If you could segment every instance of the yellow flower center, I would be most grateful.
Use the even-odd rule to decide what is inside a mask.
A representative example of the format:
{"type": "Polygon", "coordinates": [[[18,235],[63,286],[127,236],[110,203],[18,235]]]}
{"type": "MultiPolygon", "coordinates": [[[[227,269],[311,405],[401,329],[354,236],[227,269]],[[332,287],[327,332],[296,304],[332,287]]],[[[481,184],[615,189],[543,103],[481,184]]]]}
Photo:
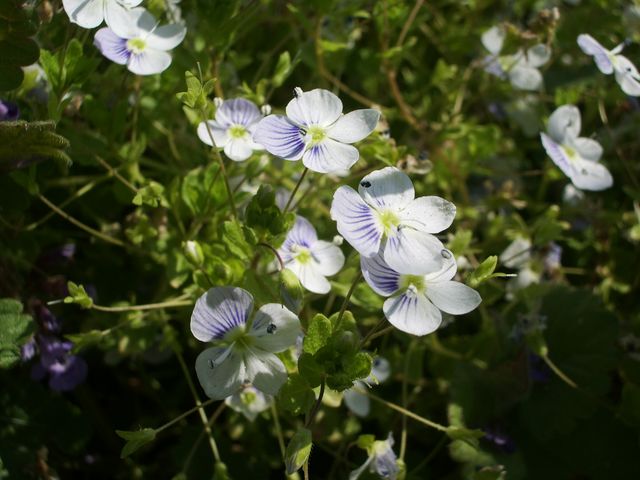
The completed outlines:
{"type": "Polygon", "coordinates": [[[399,282],[401,289],[404,290],[408,289],[412,287],[418,292],[420,293],[425,291],[426,287],[424,276],[414,275],[402,275],[399,282]]]}
{"type": "Polygon", "coordinates": [[[312,256],[308,248],[301,246],[297,245],[292,249],[295,254],[295,259],[301,264],[307,264],[312,260],[312,256]]]}
{"type": "Polygon", "coordinates": [[[139,38],[132,38],[134,39],[129,39],[127,42],[127,49],[136,54],[143,52],[146,47],[146,43],[143,39],[139,38]]]}
{"type": "Polygon", "coordinates": [[[378,219],[383,229],[384,235],[387,235],[395,228],[400,224],[400,220],[396,214],[396,213],[391,210],[387,209],[388,210],[381,210],[377,212],[378,219]]]}
{"type": "Polygon", "coordinates": [[[247,131],[245,127],[241,125],[232,125],[228,130],[227,132],[230,137],[234,139],[238,139],[242,138],[246,135],[247,131]]]}
{"type": "Polygon", "coordinates": [[[319,143],[326,138],[326,134],[325,130],[321,127],[317,126],[312,126],[308,128],[307,133],[311,138],[310,144],[315,145],[319,143]]]}

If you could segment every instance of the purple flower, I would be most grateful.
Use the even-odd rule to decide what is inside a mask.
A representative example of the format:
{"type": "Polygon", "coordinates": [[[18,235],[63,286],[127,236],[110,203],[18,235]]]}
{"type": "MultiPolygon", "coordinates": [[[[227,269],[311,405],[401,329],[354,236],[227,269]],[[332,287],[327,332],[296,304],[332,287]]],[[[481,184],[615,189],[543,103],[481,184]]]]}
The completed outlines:
{"type": "Polygon", "coordinates": [[[19,111],[18,107],[15,103],[8,101],[0,100],[0,121],[16,121],[19,117],[19,111]]]}
{"type": "Polygon", "coordinates": [[[488,441],[505,453],[514,453],[516,450],[516,446],[512,439],[499,428],[488,427],[484,429],[485,435],[483,439],[488,441]]]}
{"type": "Polygon", "coordinates": [[[40,351],[40,361],[32,367],[31,375],[34,380],[43,380],[48,374],[49,378],[49,386],[52,390],[61,392],[72,390],[86,379],[88,367],[85,361],[80,357],[70,353],[73,346],[72,342],[59,340],[58,338],[44,335],[38,335],[36,341],[40,351]]]}

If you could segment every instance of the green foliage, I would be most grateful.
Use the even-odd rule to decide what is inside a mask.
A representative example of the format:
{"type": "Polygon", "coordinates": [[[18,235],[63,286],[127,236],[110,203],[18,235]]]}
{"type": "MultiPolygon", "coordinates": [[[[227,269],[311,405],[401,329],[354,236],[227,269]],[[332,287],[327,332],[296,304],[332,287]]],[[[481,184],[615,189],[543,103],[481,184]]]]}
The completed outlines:
{"type": "Polygon", "coordinates": [[[309,459],[312,447],[312,432],[306,428],[299,428],[288,443],[285,453],[285,459],[286,471],[289,476],[301,468],[305,462],[309,459]]]}
{"type": "Polygon", "coordinates": [[[38,58],[39,53],[37,43],[30,37],[35,34],[37,29],[26,6],[15,0],[6,0],[0,8],[0,91],[12,90],[20,86],[24,77],[24,73],[20,67],[29,65],[35,62],[38,58]]]}
{"type": "Polygon", "coordinates": [[[187,91],[178,93],[176,94],[177,98],[190,108],[197,110],[203,110],[207,105],[207,97],[213,90],[215,83],[215,79],[210,79],[203,84],[194,74],[189,71],[185,71],[185,79],[187,87],[187,91]]]}
{"type": "Polygon", "coordinates": [[[29,338],[33,334],[34,326],[31,316],[22,313],[23,308],[21,302],[11,299],[0,299],[0,368],[8,368],[16,364],[20,359],[20,348],[29,338]]]}
{"type": "Polygon", "coordinates": [[[79,305],[83,308],[91,308],[93,305],[93,301],[86,291],[83,285],[78,285],[73,282],[69,281],[67,284],[69,295],[64,298],[64,303],[74,303],[79,305]]]}
{"type": "Polygon", "coordinates": [[[300,415],[310,410],[315,400],[315,395],[311,387],[305,378],[300,375],[294,374],[288,376],[287,381],[280,390],[278,396],[278,404],[284,409],[295,415],[300,415]]]}
{"type": "Polygon", "coordinates": [[[126,458],[143,446],[155,440],[157,432],[151,428],[145,428],[137,431],[130,431],[116,430],[117,435],[127,441],[126,442],[121,451],[120,458],[126,458]]]}
{"type": "Polygon", "coordinates": [[[65,151],[69,146],[68,140],[55,132],[56,124],[50,121],[34,122],[18,121],[14,122],[0,122],[0,173],[5,173],[12,170],[25,167],[46,160],[57,160],[63,165],[71,165],[71,160],[65,151]]]}

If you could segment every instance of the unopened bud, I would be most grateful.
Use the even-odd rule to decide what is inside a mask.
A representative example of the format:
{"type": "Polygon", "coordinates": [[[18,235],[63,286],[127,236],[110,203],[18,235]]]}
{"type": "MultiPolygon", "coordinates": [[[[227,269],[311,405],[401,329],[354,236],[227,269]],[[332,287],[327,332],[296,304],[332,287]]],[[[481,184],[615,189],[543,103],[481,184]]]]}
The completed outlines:
{"type": "Polygon", "coordinates": [[[189,240],[184,243],[184,251],[185,255],[189,261],[193,264],[197,266],[202,266],[204,262],[204,255],[201,247],[197,241],[189,240]]]}

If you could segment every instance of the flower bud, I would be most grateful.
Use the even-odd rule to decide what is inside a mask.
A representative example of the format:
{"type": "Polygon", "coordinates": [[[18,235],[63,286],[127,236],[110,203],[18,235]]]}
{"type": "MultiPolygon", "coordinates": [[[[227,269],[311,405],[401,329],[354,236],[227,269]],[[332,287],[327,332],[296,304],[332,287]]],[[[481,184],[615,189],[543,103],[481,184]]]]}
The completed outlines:
{"type": "Polygon", "coordinates": [[[196,266],[202,266],[204,262],[204,255],[201,247],[197,241],[189,240],[184,243],[183,246],[185,255],[189,261],[191,263],[196,266]]]}

